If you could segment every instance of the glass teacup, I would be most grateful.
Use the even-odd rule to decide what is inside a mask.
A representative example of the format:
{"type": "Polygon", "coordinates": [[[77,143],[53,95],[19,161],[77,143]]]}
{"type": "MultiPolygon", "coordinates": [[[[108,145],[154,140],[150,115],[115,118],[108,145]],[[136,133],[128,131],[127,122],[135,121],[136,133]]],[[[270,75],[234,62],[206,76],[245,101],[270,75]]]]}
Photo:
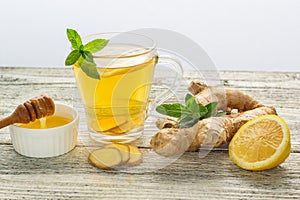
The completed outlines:
{"type": "MultiPolygon", "coordinates": [[[[109,40],[108,45],[99,52],[93,54],[94,60],[96,64],[98,73],[100,74],[100,80],[88,77],[76,63],[73,67],[78,89],[84,105],[87,120],[87,124],[90,135],[95,140],[106,143],[115,142],[124,143],[132,141],[136,139],[142,135],[148,107],[149,103],[149,96],[152,85],[154,75],[155,67],[158,62],[165,61],[172,58],[168,57],[164,58],[158,55],[154,41],[150,38],[146,36],[132,33],[104,33],[100,34],[94,34],[83,38],[85,43],[95,39],[104,38],[109,40]]],[[[180,64],[175,63],[176,67],[181,68],[180,64]]]]}

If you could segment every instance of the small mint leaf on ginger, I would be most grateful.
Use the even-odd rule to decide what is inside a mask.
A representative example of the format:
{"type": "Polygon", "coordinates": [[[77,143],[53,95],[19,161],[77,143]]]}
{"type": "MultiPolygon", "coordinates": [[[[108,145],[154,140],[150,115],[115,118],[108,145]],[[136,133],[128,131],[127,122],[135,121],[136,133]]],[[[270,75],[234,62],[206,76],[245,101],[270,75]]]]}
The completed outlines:
{"type": "Polygon", "coordinates": [[[191,107],[192,105],[192,103],[193,105],[195,101],[195,97],[188,93],[187,95],[186,93],[185,100],[185,104],[187,108],[191,107]]]}
{"type": "Polygon", "coordinates": [[[212,102],[210,103],[205,106],[208,112],[207,113],[204,117],[205,118],[211,117],[212,116],[216,116],[217,112],[216,110],[218,103],[216,102],[212,102]]]}
{"type": "Polygon", "coordinates": [[[174,104],[162,104],[156,107],[156,111],[161,114],[177,118],[181,117],[181,115],[184,109],[184,106],[178,103],[174,104]]]}
{"type": "Polygon", "coordinates": [[[156,111],[160,113],[161,114],[173,117],[178,118],[179,124],[179,128],[186,128],[191,127],[195,124],[200,120],[214,116],[218,116],[217,113],[216,108],[218,103],[217,102],[213,102],[204,106],[198,103],[197,102],[195,96],[190,95],[192,94],[187,94],[185,97],[185,104],[187,105],[182,105],[178,103],[172,104],[162,104],[156,107],[156,111]]]}

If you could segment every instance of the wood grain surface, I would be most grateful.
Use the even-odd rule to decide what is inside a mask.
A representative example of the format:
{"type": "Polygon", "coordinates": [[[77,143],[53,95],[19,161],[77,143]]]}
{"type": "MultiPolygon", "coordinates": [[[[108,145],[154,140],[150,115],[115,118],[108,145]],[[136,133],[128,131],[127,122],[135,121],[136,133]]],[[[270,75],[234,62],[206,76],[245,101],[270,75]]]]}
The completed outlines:
{"type": "MultiPolygon", "coordinates": [[[[208,82],[241,89],[265,104],[275,106],[278,112],[287,122],[291,130],[292,150],[290,157],[282,164],[274,169],[257,172],[242,170],[230,161],[226,147],[209,152],[207,156],[201,157],[198,152],[186,153],[180,157],[166,162],[160,157],[145,157],[142,165],[131,171],[122,170],[108,171],[99,170],[88,163],[87,159],[90,149],[97,147],[94,143],[90,142],[85,130],[84,120],[82,120],[79,132],[78,144],[73,151],[58,157],[41,159],[24,157],[16,153],[12,146],[8,128],[0,129],[0,199],[7,199],[147,199],[300,199],[300,103],[300,73],[228,71],[215,72],[209,71],[187,71],[180,80],[176,91],[181,98],[187,92],[186,88],[190,80],[198,78],[204,79],[208,82]]],[[[72,69],[60,68],[26,68],[0,67],[0,118],[7,116],[14,110],[17,105],[32,97],[45,93],[52,97],[55,101],[76,106],[78,103],[76,99],[77,95],[72,69]]],[[[145,155],[154,155],[149,146],[149,140],[156,130],[150,119],[143,138],[134,143],[141,148],[145,155]]],[[[170,83],[172,76],[168,74],[159,73],[155,81],[158,86],[170,83]]],[[[152,98],[161,92],[159,87],[153,87],[152,98]]],[[[173,97],[167,101],[174,101],[173,97]]]]}

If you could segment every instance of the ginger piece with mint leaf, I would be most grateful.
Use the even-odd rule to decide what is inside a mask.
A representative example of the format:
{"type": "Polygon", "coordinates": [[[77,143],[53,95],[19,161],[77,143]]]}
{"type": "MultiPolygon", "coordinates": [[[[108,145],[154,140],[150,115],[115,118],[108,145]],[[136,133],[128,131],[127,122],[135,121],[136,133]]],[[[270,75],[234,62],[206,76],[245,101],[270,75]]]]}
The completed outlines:
{"type": "Polygon", "coordinates": [[[170,111],[173,104],[164,104],[157,107],[159,113],[171,116],[172,118],[159,119],[156,124],[160,130],[152,137],[150,143],[154,151],[159,154],[165,156],[171,156],[181,154],[186,151],[196,151],[200,148],[205,147],[219,147],[223,144],[228,143],[240,127],[248,121],[259,116],[267,114],[276,114],[275,108],[267,106],[265,106],[247,94],[237,89],[226,88],[224,89],[208,86],[202,82],[197,80],[190,83],[189,90],[194,96],[188,95],[186,97],[186,106],[176,104],[177,111],[170,111]],[[199,105],[199,109],[198,113],[188,114],[187,110],[197,112],[195,102],[199,105]],[[238,111],[237,113],[231,113],[232,109],[238,111]]]}

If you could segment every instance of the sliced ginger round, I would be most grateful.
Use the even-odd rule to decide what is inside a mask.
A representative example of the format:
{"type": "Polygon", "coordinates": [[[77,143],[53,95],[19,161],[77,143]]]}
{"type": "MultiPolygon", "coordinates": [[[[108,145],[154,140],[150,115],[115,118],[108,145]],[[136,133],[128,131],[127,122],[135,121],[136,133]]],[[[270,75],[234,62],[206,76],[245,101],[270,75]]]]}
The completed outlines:
{"type": "Polygon", "coordinates": [[[142,152],[135,146],[128,144],[123,144],[113,143],[104,146],[98,149],[91,152],[88,158],[89,162],[94,166],[103,169],[111,169],[120,166],[124,165],[129,166],[135,166],[141,163],[142,161],[142,152]]]}
{"type": "Polygon", "coordinates": [[[142,161],[142,153],[139,149],[138,147],[132,145],[128,145],[128,146],[130,150],[130,157],[126,164],[128,166],[135,166],[141,163],[142,161]]]}
{"type": "Polygon", "coordinates": [[[115,148],[119,150],[121,154],[122,160],[123,165],[125,163],[129,160],[130,156],[130,149],[128,145],[116,143],[112,143],[112,144],[105,145],[105,148],[115,148]]]}
{"type": "Polygon", "coordinates": [[[108,147],[110,148],[102,148],[94,150],[89,156],[88,159],[90,163],[96,167],[103,169],[111,169],[121,164],[122,162],[122,156],[120,152],[117,148],[112,148],[108,147]]]}
{"type": "Polygon", "coordinates": [[[244,169],[249,170],[262,170],[269,169],[275,167],[285,161],[285,159],[289,156],[290,152],[290,131],[286,122],[280,117],[276,115],[264,115],[249,121],[241,127],[232,139],[229,145],[229,154],[230,158],[235,164],[244,169]]]}

